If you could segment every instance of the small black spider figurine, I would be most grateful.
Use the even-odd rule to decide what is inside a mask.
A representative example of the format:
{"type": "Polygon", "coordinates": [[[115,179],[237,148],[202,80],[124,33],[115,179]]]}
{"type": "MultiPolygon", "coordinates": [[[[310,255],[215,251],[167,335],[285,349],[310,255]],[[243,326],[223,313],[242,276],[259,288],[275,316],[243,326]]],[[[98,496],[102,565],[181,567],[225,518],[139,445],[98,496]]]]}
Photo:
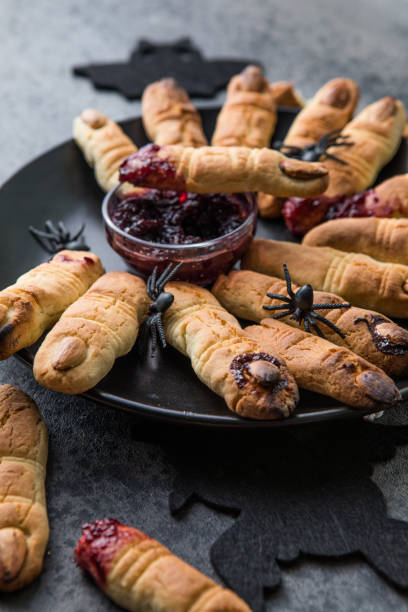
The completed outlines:
{"type": "Polygon", "coordinates": [[[349,135],[342,136],[339,129],[326,133],[317,143],[310,144],[302,148],[301,147],[288,145],[281,142],[277,142],[273,144],[273,148],[278,150],[288,157],[308,162],[315,162],[326,159],[332,159],[346,166],[347,162],[327,152],[327,148],[331,147],[350,146],[354,143],[348,141],[349,135]]]}
{"type": "Polygon", "coordinates": [[[149,315],[146,321],[142,325],[139,336],[139,346],[140,352],[145,352],[148,338],[150,334],[152,339],[151,350],[151,357],[155,354],[159,338],[164,349],[167,345],[162,320],[163,315],[173,302],[174,296],[170,293],[163,291],[165,286],[174,276],[182,264],[181,262],[173,266],[171,262],[157,279],[157,265],[153,270],[146,283],[146,291],[152,302],[149,307],[149,315]]]}
{"type": "Polygon", "coordinates": [[[29,231],[33,237],[44,250],[51,255],[54,255],[60,251],[65,249],[90,251],[90,249],[84,241],[83,233],[86,225],[82,223],[79,230],[73,235],[68,231],[65,225],[62,221],[58,222],[56,227],[49,219],[45,223],[45,231],[39,230],[29,225],[29,231]]]}
{"type": "Polygon", "coordinates": [[[262,307],[267,310],[283,310],[282,313],[272,316],[275,319],[279,319],[291,314],[291,319],[296,321],[301,325],[303,320],[305,329],[309,333],[311,333],[310,325],[320,337],[325,338],[323,333],[317,324],[316,320],[326,325],[343,338],[345,337],[342,331],[329,320],[314,311],[320,309],[333,309],[348,308],[352,305],[348,303],[313,304],[313,287],[309,284],[301,286],[295,293],[292,289],[291,280],[287,266],[283,264],[284,273],[289,297],[279,294],[266,293],[268,297],[286,302],[285,304],[276,306],[267,305],[262,307]]]}

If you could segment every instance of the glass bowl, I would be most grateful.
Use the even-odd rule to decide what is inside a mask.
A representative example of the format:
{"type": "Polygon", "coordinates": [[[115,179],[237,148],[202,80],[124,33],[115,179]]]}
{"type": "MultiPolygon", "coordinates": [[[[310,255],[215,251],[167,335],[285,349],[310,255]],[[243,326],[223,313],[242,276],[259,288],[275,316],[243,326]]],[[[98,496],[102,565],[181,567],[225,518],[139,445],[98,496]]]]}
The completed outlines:
{"type": "Polygon", "coordinates": [[[107,193],[102,204],[102,213],[107,239],[110,245],[132,269],[144,278],[148,278],[156,265],[160,273],[170,263],[176,263],[183,262],[175,278],[201,285],[206,285],[215,281],[219,274],[229,272],[234,265],[243,255],[253,238],[256,229],[257,213],[257,203],[255,194],[249,193],[233,194],[229,197],[237,198],[247,213],[247,217],[239,227],[224,235],[211,240],[192,244],[168,244],[151,242],[132,236],[121,229],[112,221],[111,213],[118,200],[127,196],[126,192],[121,189],[123,185],[119,184],[107,193]]]}

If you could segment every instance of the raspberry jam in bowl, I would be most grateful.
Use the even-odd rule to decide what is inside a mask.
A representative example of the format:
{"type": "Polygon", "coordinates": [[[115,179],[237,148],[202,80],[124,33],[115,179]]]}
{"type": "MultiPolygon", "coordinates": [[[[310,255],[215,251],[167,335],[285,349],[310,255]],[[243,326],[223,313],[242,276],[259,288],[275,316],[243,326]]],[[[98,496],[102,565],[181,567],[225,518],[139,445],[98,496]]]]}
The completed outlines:
{"type": "Polygon", "coordinates": [[[201,285],[211,284],[221,273],[227,273],[242,256],[252,240],[255,231],[257,215],[256,196],[250,193],[230,194],[200,194],[150,189],[129,191],[118,184],[105,197],[102,206],[102,211],[108,243],[133,270],[146,279],[157,265],[159,273],[170,263],[183,262],[175,278],[201,285]]]}

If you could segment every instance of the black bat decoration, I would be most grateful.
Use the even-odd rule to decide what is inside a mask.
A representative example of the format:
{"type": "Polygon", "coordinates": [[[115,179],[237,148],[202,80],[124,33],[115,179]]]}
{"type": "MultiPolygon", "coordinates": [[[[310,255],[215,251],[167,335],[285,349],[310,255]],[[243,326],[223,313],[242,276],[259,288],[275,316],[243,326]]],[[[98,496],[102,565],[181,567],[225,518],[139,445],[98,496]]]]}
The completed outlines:
{"type": "Polygon", "coordinates": [[[192,96],[211,97],[226,85],[231,77],[241,71],[249,64],[261,65],[259,62],[249,59],[233,59],[207,60],[189,38],[183,38],[171,43],[160,44],[145,40],[141,40],[130,56],[129,61],[104,64],[93,64],[74,67],[73,71],[75,75],[84,76],[90,78],[96,88],[117,90],[129,99],[140,98],[145,87],[154,81],[166,77],[172,77],[192,96]]]}
{"type": "MultiPolygon", "coordinates": [[[[331,557],[336,559],[354,554],[374,567],[379,574],[400,588],[408,589],[408,523],[387,516],[386,503],[380,490],[370,478],[374,462],[389,460],[397,446],[408,442],[408,427],[390,427],[362,422],[357,424],[340,423],[302,428],[293,433],[282,430],[241,434],[211,431],[211,444],[209,448],[208,435],[195,435],[192,430],[168,443],[168,430],[163,435],[167,435],[167,450],[166,465],[175,465],[177,474],[170,500],[171,513],[183,518],[193,503],[203,502],[211,508],[227,512],[235,518],[233,524],[214,538],[210,554],[212,564],[223,580],[245,600],[254,612],[264,612],[265,589],[276,589],[287,564],[302,555],[317,555],[324,570],[324,558],[331,557]]],[[[157,442],[157,426],[153,438],[157,442]]]]}

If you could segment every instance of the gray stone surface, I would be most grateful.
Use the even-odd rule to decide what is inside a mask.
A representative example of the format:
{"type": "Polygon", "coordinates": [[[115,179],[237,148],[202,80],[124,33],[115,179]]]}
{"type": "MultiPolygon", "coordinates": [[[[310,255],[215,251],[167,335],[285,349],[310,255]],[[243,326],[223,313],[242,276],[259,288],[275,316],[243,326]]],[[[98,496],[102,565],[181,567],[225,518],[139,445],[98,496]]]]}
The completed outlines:
{"type": "MultiPolygon", "coordinates": [[[[87,80],[72,77],[70,70],[73,65],[93,61],[125,58],[140,36],[166,41],[182,35],[191,35],[208,56],[257,57],[265,64],[270,79],[292,79],[307,97],[328,78],[343,75],[355,78],[361,84],[363,104],[389,93],[408,101],[408,86],[406,76],[408,3],[402,0],[369,0],[334,2],[323,0],[282,2],[259,0],[248,2],[209,0],[203,3],[172,0],[75,1],[37,0],[33,2],[0,1],[0,74],[2,86],[0,101],[1,130],[0,183],[36,155],[70,137],[72,119],[84,106],[97,106],[117,120],[138,114],[140,104],[122,99],[118,94],[96,91],[87,80]]],[[[47,488],[51,533],[44,573],[31,587],[10,596],[0,596],[0,611],[80,612],[117,610],[76,568],[73,562],[73,550],[82,521],[109,515],[144,529],[147,524],[149,532],[208,574],[214,575],[208,556],[209,546],[233,519],[198,504],[180,522],[169,517],[168,494],[174,473],[164,461],[159,447],[137,441],[138,423],[132,416],[76,398],[71,398],[41,389],[34,381],[31,373],[13,358],[0,365],[0,383],[14,383],[29,393],[37,402],[49,428],[50,442],[47,488]]],[[[353,559],[321,563],[317,560],[305,559],[284,568],[282,588],[269,597],[267,609],[309,612],[327,610],[364,612],[408,609],[408,596],[392,588],[362,562],[353,559]]],[[[401,447],[393,460],[377,466],[373,478],[385,494],[391,516],[408,521],[408,447],[401,447]]],[[[389,416],[390,423],[407,423],[404,408],[389,416]]]]}

